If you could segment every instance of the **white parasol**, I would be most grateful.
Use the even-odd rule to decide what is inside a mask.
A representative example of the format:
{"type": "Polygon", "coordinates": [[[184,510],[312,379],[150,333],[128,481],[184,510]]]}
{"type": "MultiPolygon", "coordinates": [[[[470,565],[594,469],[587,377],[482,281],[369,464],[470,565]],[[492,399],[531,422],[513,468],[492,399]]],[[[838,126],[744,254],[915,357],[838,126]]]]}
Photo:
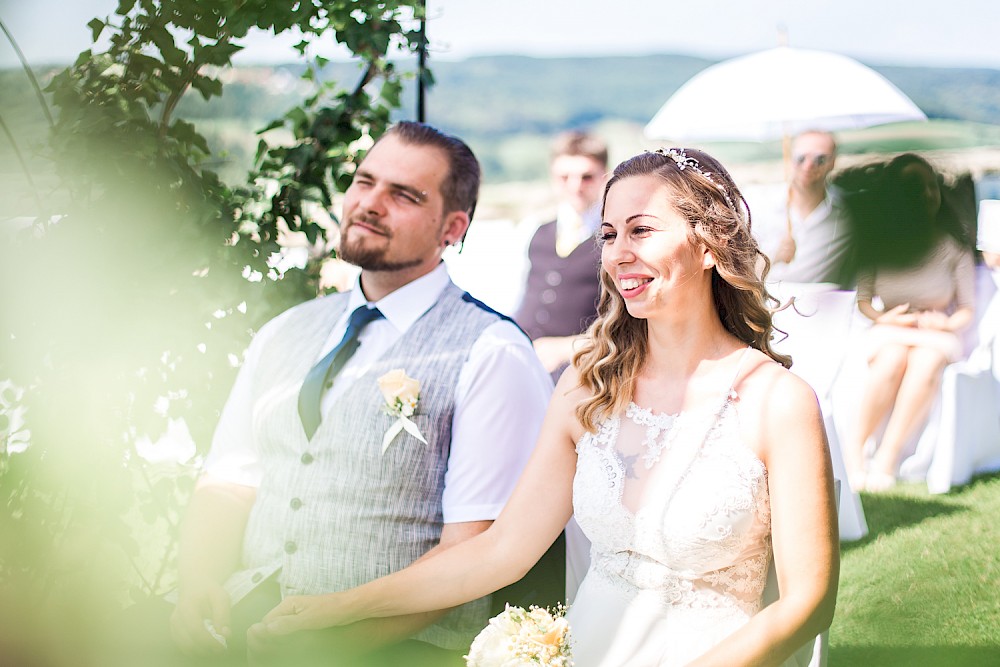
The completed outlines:
{"type": "Polygon", "coordinates": [[[860,128],[901,121],[926,120],[925,114],[902,92],[877,72],[848,57],[830,52],[792,48],[783,46],[720,62],[695,75],[674,93],[645,127],[647,138],[695,141],[766,141],[791,136],[807,129],[839,130],[860,128]]]}

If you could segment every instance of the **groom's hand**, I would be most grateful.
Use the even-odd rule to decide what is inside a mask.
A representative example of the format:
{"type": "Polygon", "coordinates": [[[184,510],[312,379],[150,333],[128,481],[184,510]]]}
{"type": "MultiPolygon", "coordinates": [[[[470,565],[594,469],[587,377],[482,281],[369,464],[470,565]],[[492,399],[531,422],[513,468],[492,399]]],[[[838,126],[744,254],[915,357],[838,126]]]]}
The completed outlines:
{"type": "Polygon", "coordinates": [[[343,660],[348,655],[359,655],[375,646],[363,632],[358,638],[351,635],[358,633],[344,633],[344,628],[336,626],[344,622],[343,614],[338,614],[337,593],[323,595],[293,596],[286,598],[265,615],[263,619],[249,628],[246,634],[248,653],[255,659],[250,663],[264,665],[276,658],[283,659],[290,655],[336,652],[343,660]]]}
{"type": "Polygon", "coordinates": [[[228,594],[220,584],[205,581],[202,585],[181,587],[178,592],[178,599],[170,620],[172,638],[180,650],[187,655],[203,655],[223,653],[226,649],[226,640],[230,632],[230,599],[228,594]]]}

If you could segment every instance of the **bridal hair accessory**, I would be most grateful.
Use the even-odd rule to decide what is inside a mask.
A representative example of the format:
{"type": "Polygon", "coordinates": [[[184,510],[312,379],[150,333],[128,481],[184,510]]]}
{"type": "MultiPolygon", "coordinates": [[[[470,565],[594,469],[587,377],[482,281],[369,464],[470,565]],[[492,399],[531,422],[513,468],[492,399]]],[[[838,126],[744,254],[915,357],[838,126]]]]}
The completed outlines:
{"type": "Polygon", "coordinates": [[[554,611],[532,605],[528,610],[508,604],[503,612],[492,618],[487,626],[475,638],[465,659],[467,667],[526,667],[538,665],[544,667],[572,667],[569,628],[565,615],[566,608],[559,604],[554,611]]]}
{"type": "Polygon", "coordinates": [[[379,388],[385,401],[383,408],[387,414],[397,417],[396,421],[392,424],[383,437],[381,453],[385,453],[393,439],[404,430],[421,442],[427,444],[415,423],[409,419],[414,415],[420,396],[420,384],[418,380],[408,377],[404,369],[393,369],[377,379],[379,388]]]}
{"type": "Polygon", "coordinates": [[[653,152],[670,159],[674,162],[680,171],[690,169],[703,177],[715,186],[723,196],[732,209],[739,211],[721,183],[716,182],[712,172],[702,169],[698,160],[686,154],[685,149],[670,148],[668,149],[659,148],[653,152]]]}

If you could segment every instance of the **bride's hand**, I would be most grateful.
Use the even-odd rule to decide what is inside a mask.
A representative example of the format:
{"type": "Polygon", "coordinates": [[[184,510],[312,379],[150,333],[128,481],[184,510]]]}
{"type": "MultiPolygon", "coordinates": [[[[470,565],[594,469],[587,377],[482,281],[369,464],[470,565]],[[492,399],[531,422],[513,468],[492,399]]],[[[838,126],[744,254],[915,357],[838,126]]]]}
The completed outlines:
{"type": "Polygon", "coordinates": [[[330,593],[325,595],[291,596],[286,598],[249,629],[248,633],[254,638],[263,642],[304,630],[316,630],[344,624],[350,622],[344,605],[340,603],[340,593],[330,593]]]}

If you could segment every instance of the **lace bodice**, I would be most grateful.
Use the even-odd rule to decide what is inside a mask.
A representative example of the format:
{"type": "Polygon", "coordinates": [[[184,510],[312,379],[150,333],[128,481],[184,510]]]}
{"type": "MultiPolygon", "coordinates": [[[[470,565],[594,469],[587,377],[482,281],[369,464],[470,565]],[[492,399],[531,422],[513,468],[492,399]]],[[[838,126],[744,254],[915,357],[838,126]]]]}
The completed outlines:
{"type": "Polygon", "coordinates": [[[573,490],[575,517],[592,543],[591,573],[630,594],[655,597],[661,604],[691,608],[729,608],[753,615],[759,608],[770,556],[770,510],[765,466],[741,439],[735,393],[731,391],[723,400],[703,410],[671,415],[659,414],[630,403],[624,414],[605,420],[595,433],[586,433],[577,444],[578,461],[573,490]]]}

